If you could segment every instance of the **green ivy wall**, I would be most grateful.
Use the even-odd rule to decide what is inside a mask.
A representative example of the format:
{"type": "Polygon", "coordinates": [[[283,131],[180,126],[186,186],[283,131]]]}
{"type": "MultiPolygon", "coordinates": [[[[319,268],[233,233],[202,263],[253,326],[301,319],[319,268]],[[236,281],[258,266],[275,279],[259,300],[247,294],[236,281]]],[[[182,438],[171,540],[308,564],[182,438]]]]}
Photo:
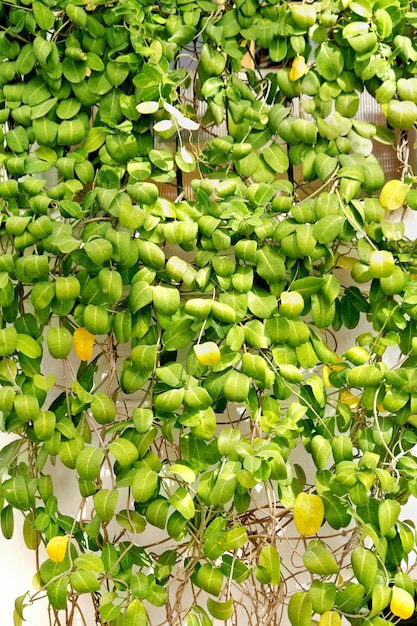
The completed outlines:
{"type": "Polygon", "coordinates": [[[388,626],[415,613],[415,524],[404,516],[404,508],[417,494],[417,376],[417,280],[414,236],[409,227],[417,206],[413,153],[417,115],[417,56],[415,3],[399,0],[216,3],[205,0],[169,2],[0,1],[0,121],[2,128],[0,199],[0,326],[1,531],[6,541],[23,543],[33,560],[33,581],[15,591],[14,626],[36,610],[54,626],[76,626],[93,620],[103,626],[247,624],[306,626],[388,626]],[[365,119],[358,106],[367,100],[375,114],[365,119]]]}

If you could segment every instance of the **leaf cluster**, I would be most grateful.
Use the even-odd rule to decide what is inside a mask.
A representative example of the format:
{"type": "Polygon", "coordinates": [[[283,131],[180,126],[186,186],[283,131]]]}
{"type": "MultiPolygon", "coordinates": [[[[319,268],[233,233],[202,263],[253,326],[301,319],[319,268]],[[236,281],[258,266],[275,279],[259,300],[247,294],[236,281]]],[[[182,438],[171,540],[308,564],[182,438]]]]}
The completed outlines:
{"type": "Polygon", "coordinates": [[[417,292],[415,244],[406,235],[403,216],[417,209],[416,180],[409,155],[409,133],[417,123],[417,57],[415,3],[399,1],[313,2],[160,2],[125,0],[116,3],[18,0],[1,4],[0,120],[2,125],[0,200],[0,428],[13,438],[1,451],[1,533],[12,539],[15,511],[23,513],[25,545],[38,553],[37,590],[16,600],[15,624],[22,624],[25,604],[46,593],[57,623],[80,611],[79,595],[90,594],[99,624],[146,626],[159,606],[173,623],[202,626],[244,614],[247,623],[280,623],[287,614],[292,626],[306,626],[319,615],[320,626],[337,626],[343,616],[353,624],[388,625],[398,616],[395,587],[414,597],[414,583],[409,572],[415,547],[415,525],[401,516],[402,505],[417,494],[417,377],[416,372],[417,292]],[[324,526],[304,541],[294,525],[293,505],[301,491],[318,496],[324,508],[324,526]],[[80,514],[67,514],[64,495],[54,483],[54,464],[68,469],[80,496],[80,514]],[[58,563],[46,557],[42,547],[57,536],[69,536],[68,552],[58,563]],[[375,147],[398,155],[398,177],[388,181],[375,147]],[[380,115],[364,121],[358,109],[364,96],[375,99],[380,115]],[[157,532],[162,542],[143,540],[140,534],[157,532]]]}

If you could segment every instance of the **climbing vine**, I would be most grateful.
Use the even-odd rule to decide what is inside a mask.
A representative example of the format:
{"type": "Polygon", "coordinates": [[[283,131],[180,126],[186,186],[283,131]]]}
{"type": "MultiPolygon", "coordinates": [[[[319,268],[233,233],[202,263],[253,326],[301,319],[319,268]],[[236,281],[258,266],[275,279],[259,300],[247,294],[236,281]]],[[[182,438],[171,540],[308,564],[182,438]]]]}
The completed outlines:
{"type": "Polygon", "coordinates": [[[114,626],[248,624],[388,626],[415,613],[415,525],[402,514],[403,506],[417,495],[417,284],[415,243],[408,231],[417,202],[412,150],[417,117],[417,48],[415,3],[402,0],[324,0],[316,2],[120,1],[13,0],[0,2],[0,120],[2,127],[0,198],[0,428],[7,441],[0,453],[2,535],[15,542],[14,518],[21,513],[25,545],[34,555],[34,588],[16,590],[14,625],[23,624],[28,607],[47,597],[49,624],[59,626],[84,623],[114,626]],[[56,468],[66,471],[69,490],[80,496],[77,510],[67,510],[68,491],[57,485],[56,468]],[[382,149],[396,165],[388,172],[378,156],[382,149]],[[366,117],[359,108],[365,97],[372,105],[366,117]],[[86,618],[84,599],[90,598],[93,618],[86,618]]]}

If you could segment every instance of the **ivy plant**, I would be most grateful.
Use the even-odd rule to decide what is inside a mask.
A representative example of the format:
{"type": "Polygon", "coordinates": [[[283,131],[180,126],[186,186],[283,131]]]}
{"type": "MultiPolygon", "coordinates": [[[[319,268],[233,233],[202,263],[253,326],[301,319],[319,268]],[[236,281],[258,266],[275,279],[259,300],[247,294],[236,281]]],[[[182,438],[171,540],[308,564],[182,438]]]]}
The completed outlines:
{"type": "Polygon", "coordinates": [[[9,441],[1,451],[1,529],[5,539],[20,541],[13,529],[16,514],[24,515],[24,543],[34,554],[34,588],[16,590],[14,625],[23,624],[26,607],[47,595],[50,625],[87,624],[81,604],[90,596],[96,624],[114,626],[241,624],[388,626],[415,614],[415,582],[411,572],[416,550],[415,523],[403,516],[402,507],[417,494],[417,254],[403,217],[417,209],[417,181],[410,156],[417,119],[417,43],[415,2],[396,0],[265,1],[153,0],[8,0],[0,3],[0,120],[2,127],[0,198],[0,428],[9,441]],[[65,467],[80,501],[79,512],[67,512],[67,491],[56,483],[55,468],[65,467]],[[396,176],[387,176],[374,153],[378,144],[399,157],[396,176]],[[363,96],[374,99],[378,115],[365,121],[357,111],[363,96]]]}

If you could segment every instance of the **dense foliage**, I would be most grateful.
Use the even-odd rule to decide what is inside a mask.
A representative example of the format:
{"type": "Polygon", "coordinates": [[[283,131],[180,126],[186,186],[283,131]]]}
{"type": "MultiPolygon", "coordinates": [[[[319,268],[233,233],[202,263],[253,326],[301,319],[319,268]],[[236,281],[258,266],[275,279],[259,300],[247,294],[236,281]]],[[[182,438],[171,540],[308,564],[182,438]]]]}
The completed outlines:
{"type": "Polygon", "coordinates": [[[417,494],[417,288],[415,244],[406,235],[403,216],[417,207],[417,186],[409,156],[417,114],[417,42],[414,3],[403,0],[326,0],[311,3],[238,0],[233,4],[205,0],[92,2],[12,0],[0,3],[0,120],[3,125],[0,192],[1,243],[0,270],[0,427],[11,439],[1,452],[1,530],[12,539],[16,511],[23,513],[25,545],[36,553],[35,588],[17,591],[14,625],[22,624],[26,606],[47,594],[50,623],[63,626],[83,617],[79,599],[90,595],[98,625],[133,626],[161,623],[209,626],[214,618],[230,624],[277,624],[338,626],[343,619],[356,626],[385,626],[414,613],[415,584],[409,573],[416,547],[415,525],[401,516],[402,505],[417,494]],[[81,499],[78,513],[66,510],[67,493],[54,484],[55,467],[65,466],[81,499]],[[379,144],[399,155],[396,179],[388,181],[374,151],[379,144]],[[380,111],[377,121],[357,116],[363,92],[373,95],[380,111]]]}

